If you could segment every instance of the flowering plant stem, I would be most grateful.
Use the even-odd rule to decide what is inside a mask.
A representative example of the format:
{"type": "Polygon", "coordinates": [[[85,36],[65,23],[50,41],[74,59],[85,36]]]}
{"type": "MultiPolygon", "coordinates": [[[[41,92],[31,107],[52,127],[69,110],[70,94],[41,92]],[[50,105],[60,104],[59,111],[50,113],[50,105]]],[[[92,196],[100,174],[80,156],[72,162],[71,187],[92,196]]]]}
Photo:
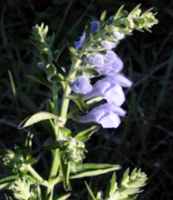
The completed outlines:
{"type": "Polygon", "coordinates": [[[67,81],[65,85],[63,98],[62,103],[60,116],[63,120],[65,124],[66,123],[68,110],[69,106],[70,99],[67,97],[70,95],[71,91],[71,87],[69,85],[68,81],[75,78],[76,72],[77,69],[81,62],[81,61],[79,58],[74,64],[74,65],[71,70],[70,69],[69,75],[67,79],[67,81]]]}
{"type": "MultiPolygon", "coordinates": [[[[98,131],[98,126],[91,126],[82,130],[72,130],[67,125],[68,118],[81,123],[94,123],[98,124],[104,128],[117,128],[121,122],[121,117],[124,117],[126,113],[121,106],[125,100],[125,95],[123,89],[131,87],[132,82],[122,74],[123,67],[123,63],[119,57],[113,50],[125,36],[131,35],[134,30],[150,30],[151,27],[158,22],[153,13],[149,10],[143,13],[138,5],[129,13],[121,7],[113,17],[106,19],[106,14],[102,13],[101,21],[93,21],[90,28],[86,28],[79,40],[75,41],[75,48],[70,46],[71,60],[71,65],[68,72],[63,66],[56,66],[54,58],[56,51],[54,53],[54,35],[48,36],[48,27],[43,24],[35,26],[33,30],[33,37],[38,51],[38,55],[40,61],[39,65],[46,73],[52,92],[48,111],[37,112],[27,119],[22,122],[19,127],[26,128],[43,121],[48,120],[53,130],[52,139],[47,142],[43,143],[43,151],[50,151],[52,160],[48,177],[42,178],[32,166],[40,160],[34,158],[32,142],[34,135],[28,132],[25,146],[17,147],[13,150],[6,150],[0,161],[9,172],[9,177],[5,177],[0,178],[0,189],[7,189],[11,191],[15,199],[22,200],[43,200],[67,200],[72,193],[67,193],[71,188],[71,180],[88,177],[98,176],[121,169],[119,165],[111,164],[96,163],[84,162],[85,156],[87,152],[86,143],[94,133],[98,131]],[[55,190],[55,186],[61,182],[66,193],[61,196],[55,190]],[[71,99],[75,104],[70,104],[71,99]],[[77,120],[74,119],[77,115],[77,120]],[[29,152],[25,151],[29,149],[29,152]]],[[[136,168],[131,174],[127,169],[119,185],[114,174],[109,189],[109,194],[105,197],[99,192],[95,196],[91,189],[86,185],[93,200],[128,199],[135,199],[141,188],[146,184],[146,175],[136,168]]]]}
{"type": "MultiPolygon", "coordinates": [[[[78,67],[80,64],[81,60],[79,58],[74,64],[74,65],[70,71],[65,84],[64,90],[61,107],[60,114],[60,118],[61,118],[63,122],[63,126],[65,126],[67,119],[68,110],[69,106],[70,100],[68,97],[71,93],[71,88],[69,84],[69,80],[74,79],[75,77],[76,71],[78,67]]],[[[49,183],[52,178],[56,178],[60,164],[60,153],[58,149],[56,149],[52,151],[52,161],[51,168],[49,176],[49,183]]],[[[47,196],[48,200],[52,200],[53,198],[53,196],[54,184],[50,186],[52,187],[48,187],[47,190],[47,196]]],[[[57,140],[60,136],[61,138],[61,133],[59,127],[58,128],[58,124],[55,123],[54,131],[55,137],[57,140]]]]}

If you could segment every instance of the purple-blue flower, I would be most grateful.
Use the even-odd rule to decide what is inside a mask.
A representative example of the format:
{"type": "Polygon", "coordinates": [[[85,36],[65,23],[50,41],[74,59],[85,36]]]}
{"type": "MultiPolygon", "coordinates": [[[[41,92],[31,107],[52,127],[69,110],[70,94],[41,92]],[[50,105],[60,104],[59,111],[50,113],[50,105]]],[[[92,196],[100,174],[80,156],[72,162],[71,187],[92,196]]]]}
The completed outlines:
{"type": "Polygon", "coordinates": [[[75,41],[74,44],[75,48],[78,49],[82,48],[85,42],[86,38],[86,32],[82,32],[84,33],[80,36],[79,40],[75,41]]]}
{"type": "Polygon", "coordinates": [[[71,87],[73,92],[77,93],[78,94],[84,94],[84,95],[92,91],[92,84],[91,86],[90,81],[88,77],[84,76],[80,76],[72,83],[71,87]]]}
{"type": "Polygon", "coordinates": [[[102,75],[114,75],[119,72],[123,69],[123,63],[122,61],[116,53],[110,50],[109,49],[106,53],[106,54],[97,53],[93,55],[88,56],[87,61],[89,64],[94,66],[98,72],[102,75]]]}
{"type": "Polygon", "coordinates": [[[86,94],[85,99],[99,96],[102,97],[110,103],[114,103],[115,105],[120,106],[124,103],[125,99],[125,96],[123,91],[120,85],[116,84],[113,83],[105,78],[98,81],[94,84],[93,89],[90,93],[86,94]]]}
{"type": "Polygon", "coordinates": [[[120,124],[121,122],[120,117],[121,117],[125,116],[126,112],[121,108],[113,104],[110,104],[106,103],[96,107],[90,111],[87,115],[81,117],[80,121],[84,123],[93,122],[95,122],[102,125],[103,128],[117,128],[120,124]]]}
{"type": "Polygon", "coordinates": [[[132,86],[132,81],[131,81],[122,74],[119,73],[115,75],[111,75],[104,78],[106,80],[109,82],[111,82],[113,84],[117,84],[121,86],[122,87],[128,88],[132,86]]]}
{"type": "Polygon", "coordinates": [[[91,21],[91,25],[90,29],[91,27],[91,32],[95,33],[95,32],[99,31],[100,27],[100,22],[98,20],[95,20],[91,21]]]}

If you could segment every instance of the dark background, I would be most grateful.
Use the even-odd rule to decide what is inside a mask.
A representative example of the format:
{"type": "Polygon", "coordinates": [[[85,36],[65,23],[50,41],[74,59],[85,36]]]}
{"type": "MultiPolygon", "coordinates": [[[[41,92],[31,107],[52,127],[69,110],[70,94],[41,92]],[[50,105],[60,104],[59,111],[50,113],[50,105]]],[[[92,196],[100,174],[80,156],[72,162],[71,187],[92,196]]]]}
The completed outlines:
{"type": "MultiPolygon", "coordinates": [[[[38,23],[43,22],[49,25],[50,33],[55,31],[55,47],[60,51],[60,56],[57,64],[68,63],[68,48],[81,32],[83,28],[90,20],[98,17],[103,10],[107,10],[109,15],[113,14],[122,4],[125,4],[126,10],[130,10],[140,3],[143,10],[153,7],[159,20],[159,24],[153,27],[152,33],[143,33],[135,32],[133,36],[125,39],[118,47],[116,51],[125,63],[125,71],[134,83],[133,87],[128,94],[128,100],[125,106],[128,110],[128,116],[123,121],[121,127],[115,130],[103,130],[99,135],[94,137],[88,145],[89,151],[88,156],[88,160],[95,160],[101,162],[120,163],[124,169],[128,167],[140,167],[148,174],[149,178],[148,184],[140,198],[144,200],[173,200],[173,171],[172,167],[173,157],[173,1],[165,0],[154,0],[136,1],[128,0],[124,1],[108,0],[19,0],[1,0],[0,3],[0,148],[13,148],[15,144],[22,144],[25,133],[17,129],[17,125],[28,115],[46,108],[47,101],[49,97],[49,91],[44,85],[39,82],[44,76],[37,66],[36,56],[34,54],[34,48],[30,37],[33,26],[38,23]]],[[[100,188],[106,183],[107,179],[103,177],[94,180],[96,185],[100,188]]],[[[41,148],[42,138],[39,134],[34,137],[37,148],[41,148]]],[[[83,193],[83,189],[80,196],[77,189],[78,185],[74,185],[74,199],[80,199],[83,193]]],[[[7,199],[2,194],[0,199],[7,199]]],[[[47,167],[46,161],[43,161],[45,168],[47,167]]]]}

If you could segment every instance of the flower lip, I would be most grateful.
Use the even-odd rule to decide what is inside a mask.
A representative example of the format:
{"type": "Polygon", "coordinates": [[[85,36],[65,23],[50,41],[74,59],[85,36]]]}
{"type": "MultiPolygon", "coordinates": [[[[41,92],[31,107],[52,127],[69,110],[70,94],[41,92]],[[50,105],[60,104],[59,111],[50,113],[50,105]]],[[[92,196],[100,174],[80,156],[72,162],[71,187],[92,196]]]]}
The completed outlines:
{"type": "Polygon", "coordinates": [[[128,88],[132,86],[133,82],[132,84],[132,81],[125,77],[123,74],[119,73],[120,74],[117,74],[114,76],[111,75],[106,77],[105,79],[109,82],[111,82],[113,84],[117,84],[121,86],[122,87],[128,88]]]}
{"type": "Polygon", "coordinates": [[[83,123],[94,122],[98,123],[99,124],[104,128],[117,128],[120,124],[121,122],[120,117],[125,116],[126,112],[120,107],[114,104],[105,103],[101,105],[94,108],[86,115],[81,117],[80,121],[83,123]]]}
{"type": "Polygon", "coordinates": [[[91,65],[93,65],[96,69],[101,75],[108,75],[115,74],[119,72],[123,69],[123,63],[122,61],[116,53],[111,50],[107,50],[106,53],[106,54],[97,53],[93,55],[87,57],[86,61],[91,65]]]}
{"type": "Polygon", "coordinates": [[[92,84],[91,86],[89,78],[83,75],[81,76],[79,76],[71,85],[72,91],[78,94],[84,94],[84,95],[92,91],[92,84]]]}
{"type": "Polygon", "coordinates": [[[123,91],[120,85],[116,84],[113,83],[109,81],[105,78],[101,80],[100,80],[95,83],[91,92],[85,95],[85,98],[88,99],[95,97],[99,97],[98,96],[102,97],[108,101],[106,102],[117,104],[115,105],[119,106],[123,104],[125,100],[125,96],[123,91]]]}

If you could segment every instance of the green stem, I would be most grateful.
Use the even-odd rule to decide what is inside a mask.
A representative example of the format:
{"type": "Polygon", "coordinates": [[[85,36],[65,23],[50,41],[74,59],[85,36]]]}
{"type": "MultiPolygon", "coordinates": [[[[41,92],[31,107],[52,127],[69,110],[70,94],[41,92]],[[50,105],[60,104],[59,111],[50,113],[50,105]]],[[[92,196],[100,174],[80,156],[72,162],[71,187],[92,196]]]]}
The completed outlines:
{"type": "MultiPolygon", "coordinates": [[[[57,174],[60,164],[60,154],[59,149],[56,149],[52,151],[52,162],[49,176],[48,181],[50,187],[48,189],[47,187],[46,196],[47,199],[45,200],[51,200],[53,199],[54,183],[53,185],[51,180],[55,178],[56,178],[57,174]]],[[[57,132],[56,130],[56,135],[57,133],[57,132]]],[[[57,130],[57,126],[56,129],[57,130]]]]}
{"type": "MultiPolygon", "coordinates": [[[[71,88],[68,82],[67,82],[65,86],[63,97],[62,102],[60,116],[63,120],[64,122],[64,126],[67,120],[68,109],[69,107],[70,99],[68,98],[71,93],[71,88]]],[[[68,76],[68,77],[67,81],[71,80],[75,80],[74,79],[76,75],[76,71],[78,70],[76,70],[79,66],[81,62],[81,61],[79,58],[75,63],[73,67],[68,76]]]]}
{"type": "Polygon", "coordinates": [[[59,149],[55,149],[54,151],[53,149],[52,155],[53,159],[51,168],[49,176],[49,180],[56,177],[59,166],[60,161],[59,158],[60,154],[59,156],[59,149]]]}
{"type": "Polygon", "coordinates": [[[35,170],[31,165],[27,165],[27,169],[28,171],[40,184],[44,186],[49,187],[48,182],[41,177],[35,170]]]}
{"type": "MultiPolygon", "coordinates": [[[[74,64],[73,68],[72,69],[69,73],[66,84],[65,85],[64,91],[61,108],[60,115],[64,123],[64,125],[66,124],[68,111],[69,107],[70,99],[68,98],[71,93],[71,89],[68,81],[74,79],[76,74],[76,67],[77,69],[81,62],[81,61],[79,58],[74,64]]],[[[58,149],[55,150],[54,149],[52,155],[53,159],[52,164],[49,177],[49,183],[50,183],[52,178],[56,178],[60,164],[60,153],[58,149]]],[[[52,200],[53,199],[53,195],[54,185],[53,183],[52,186],[47,189],[47,198],[48,200],[52,200]]],[[[56,124],[54,125],[56,126],[54,129],[56,139],[58,138],[59,134],[62,134],[58,131],[60,131],[56,124]]]]}
{"type": "Polygon", "coordinates": [[[70,99],[67,97],[70,95],[71,91],[71,89],[69,85],[67,83],[66,85],[65,92],[64,92],[61,110],[60,116],[63,120],[65,124],[67,120],[67,116],[69,105],[70,99]]]}

